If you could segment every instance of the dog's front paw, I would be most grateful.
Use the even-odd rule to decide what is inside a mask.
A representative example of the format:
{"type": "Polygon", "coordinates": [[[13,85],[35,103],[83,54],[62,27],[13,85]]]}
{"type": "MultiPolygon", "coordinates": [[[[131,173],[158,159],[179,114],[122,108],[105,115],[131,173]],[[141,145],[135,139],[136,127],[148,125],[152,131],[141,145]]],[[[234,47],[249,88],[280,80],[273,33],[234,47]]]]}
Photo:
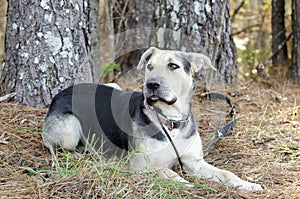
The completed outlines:
{"type": "Polygon", "coordinates": [[[245,181],[244,181],[238,185],[236,185],[236,187],[242,190],[251,191],[258,191],[263,190],[262,186],[259,184],[249,182],[245,181]]]}

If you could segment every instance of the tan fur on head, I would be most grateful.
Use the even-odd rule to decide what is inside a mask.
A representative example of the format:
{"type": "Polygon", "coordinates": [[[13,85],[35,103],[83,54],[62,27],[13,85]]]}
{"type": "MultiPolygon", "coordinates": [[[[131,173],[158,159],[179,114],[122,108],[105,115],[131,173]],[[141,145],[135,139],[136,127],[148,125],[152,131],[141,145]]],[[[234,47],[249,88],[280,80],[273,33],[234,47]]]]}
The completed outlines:
{"type": "Polygon", "coordinates": [[[202,69],[207,70],[217,70],[212,65],[210,59],[205,55],[198,53],[189,53],[178,51],[166,50],[162,50],[151,46],[142,56],[136,69],[141,70],[145,67],[145,77],[144,94],[146,99],[154,101],[158,99],[161,99],[155,102],[155,106],[161,110],[164,114],[173,119],[183,119],[189,112],[189,104],[185,103],[185,101],[189,101],[191,95],[194,75],[202,69]],[[154,92],[148,88],[147,83],[154,82],[160,87],[154,92]],[[171,102],[172,106],[169,106],[171,102]],[[154,97],[150,96],[154,95],[154,97]]]}
{"type": "Polygon", "coordinates": [[[207,70],[212,70],[217,71],[217,69],[213,66],[212,65],[210,58],[205,55],[200,53],[196,53],[190,52],[188,53],[179,51],[175,51],[161,50],[155,47],[150,47],[149,49],[144,52],[137,66],[138,71],[139,70],[142,70],[145,66],[150,57],[152,56],[154,52],[158,51],[161,53],[168,52],[172,52],[175,54],[180,54],[187,58],[185,59],[188,61],[189,61],[192,67],[192,73],[196,73],[202,69],[207,70]]]}

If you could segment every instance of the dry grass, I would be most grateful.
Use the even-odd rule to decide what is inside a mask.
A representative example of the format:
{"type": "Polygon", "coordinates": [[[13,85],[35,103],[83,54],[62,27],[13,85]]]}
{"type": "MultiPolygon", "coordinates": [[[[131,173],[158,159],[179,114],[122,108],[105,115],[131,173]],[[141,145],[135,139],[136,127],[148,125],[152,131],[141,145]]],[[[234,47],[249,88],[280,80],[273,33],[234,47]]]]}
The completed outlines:
{"type": "MultiPolygon", "coordinates": [[[[125,165],[126,160],[106,160],[99,156],[87,154],[81,155],[68,152],[59,152],[59,157],[61,169],[52,168],[52,159],[48,150],[43,147],[41,136],[41,128],[46,110],[26,107],[15,103],[0,103],[0,194],[0,198],[80,198],[84,197],[93,198],[300,198],[300,192],[300,118],[299,114],[300,96],[299,85],[292,85],[285,83],[275,88],[267,88],[259,83],[247,82],[234,85],[228,85],[226,89],[236,104],[238,111],[237,124],[235,129],[215,146],[206,157],[207,161],[221,168],[228,169],[245,179],[260,183],[264,186],[265,190],[257,193],[247,192],[225,187],[202,179],[188,178],[203,187],[187,188],[178,184],[161,180],[151,173],[130,173],[125,165]]],[[[205,100],[197,103],[196,117],[198,118],[199,128],[202,132],[208,132],[208,125],[211,125],[211,117],[204,114],[206,105],[205,100]]]]}

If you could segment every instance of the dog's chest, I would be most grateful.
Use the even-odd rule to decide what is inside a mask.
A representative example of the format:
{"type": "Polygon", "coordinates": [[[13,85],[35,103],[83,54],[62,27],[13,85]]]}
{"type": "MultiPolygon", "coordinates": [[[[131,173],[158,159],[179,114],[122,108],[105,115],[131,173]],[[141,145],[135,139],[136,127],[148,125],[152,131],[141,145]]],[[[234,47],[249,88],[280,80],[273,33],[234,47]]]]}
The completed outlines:
{"type": "MultiPolygon", "coordinates": [[[[173,166],[178,163],[178,158],[174,148],[171,143],[171,142],[166,136],[164,140],[159,140],[149,137],[145,137],[143,138],[139,138],[135,139],[134,144],[134,150],[138,152],[138,154],[135,154],[132,160],[133,164],[130,166],[137,170],[143,168],[155,167],[162,168],[169,168],[173,166]]],[[[186,149],[185,147],[189,140],[185,138],[185,132],[183,132],[178,129],[173,130],[168,132],[176,149],[180,155],[184,154],[186,149]]]]}

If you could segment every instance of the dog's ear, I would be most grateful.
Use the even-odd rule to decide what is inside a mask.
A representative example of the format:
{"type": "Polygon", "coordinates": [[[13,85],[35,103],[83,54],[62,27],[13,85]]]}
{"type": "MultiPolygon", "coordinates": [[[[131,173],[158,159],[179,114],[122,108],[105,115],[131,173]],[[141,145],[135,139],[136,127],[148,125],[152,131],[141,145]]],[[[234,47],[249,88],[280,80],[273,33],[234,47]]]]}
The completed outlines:
{"type": "Polygon", "coordinates": [[[157,48],[153,47],[150,47],[148,50],[143,53],[139,62],[137,66],[138,71],[139,70],[142,70],[145,66],[147,62],[157,48]]]}
{"type": "Polygon", "coordinates": [[[197,53],[187,53],[188,58],[191,64],[192,69],[192,73],[194,74],[198,72],[202,69],[207,70],[212,70],[217,71],[217,69],[213,66],[212,65],[210,58],[204,55],[205,54],[197,53]]]}

